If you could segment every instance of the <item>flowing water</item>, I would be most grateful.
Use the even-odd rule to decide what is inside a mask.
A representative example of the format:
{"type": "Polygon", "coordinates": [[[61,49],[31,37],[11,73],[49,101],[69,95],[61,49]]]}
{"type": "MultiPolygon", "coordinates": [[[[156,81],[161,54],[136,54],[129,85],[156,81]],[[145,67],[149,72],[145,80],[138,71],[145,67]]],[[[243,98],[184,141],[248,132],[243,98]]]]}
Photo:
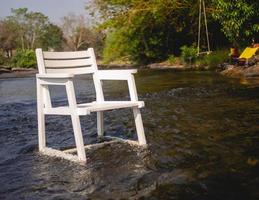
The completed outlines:
{"type": "MultiPolygon", "coordinates": [[[[146,135],[149,145],[148,149],[135,148],[126,144],[116,143],[94,150],[86,151],[88,162],[85,167],[68,161],[40,155],[37,148],[37,126],[35,84],[35,77],[0,79],[0,199],[139,199],[214,200],[259,200],[259,88],[256,84],[248,85],[240,84],[238,80],[228,79],[212,72],[187,72],[144,70],[137,74],[136,81],[140,99],[145,101],[146,106],[142,111],[146,135]]],[[[71,122],[69,117],[57,116],[47,116],[46,123],[47,140],[48,146],[55,148],[62,148],[74,146],[74,141],[71,122]]],[[[136,139],[134,124],[131,109],[105,112],[105,134],[118,137],[136,139]]],[[[129,99],[126,83],[117,81],[104,82],[105,98],[109,100],[129,99]]],[[[90,77],[80,77],[76,84],[78,102],[94,101],[94,88],[90,77]]],[[[96,114],[88,116],[82,116],[81,120],[85,143],[99,142],[96,135],[96,114]]],[[[67,104],[64,87],[52,87],[51,92],[54,105],[60,105],[67,104]]]]}

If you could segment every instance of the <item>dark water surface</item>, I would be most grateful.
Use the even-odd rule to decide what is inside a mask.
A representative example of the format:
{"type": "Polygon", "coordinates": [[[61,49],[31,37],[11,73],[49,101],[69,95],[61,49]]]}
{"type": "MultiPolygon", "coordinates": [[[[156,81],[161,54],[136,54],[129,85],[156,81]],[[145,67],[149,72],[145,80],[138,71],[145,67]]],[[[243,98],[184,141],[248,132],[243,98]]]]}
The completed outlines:
{"type": "MultiPolygon", "coordinates": [[[[85,167],[60,159],[39,155],[37,148],[37,137],[35,83],[35,78],[0,79],[0,199],[139,199],[214,200],[255,200],[259,198],[259,87],[255,85],[242,85],[236,80],[228,79],[211,72],[195,72],[151,71],[146,70],[139,73],[136,78],[139,97],[146,102],[146,106],[142,111],[146,135],[149,145],[148,150],[131,147],[125,144],[119,144],[108,145],[97,150],[87,151],[88,163],[85,167]]],[[[46,120],[47,126],[47,140],[48,146],[58,148],[74,146],[74,141],[70,117],[48,116],[46,120]]],[[[136,139],[134,124],[131,110],[108,111],[105,115],[105,131],[107,135],[136,139]]],[[[92,101],[95,97],[93,85],[89,77],[82,77],[76,82],[78,102],[92,101]]],[[[105,82],[105,99],[129,99],[125,82],[105,82]]],[[[85,143],[91,143],[96,142],[96,115],[81,117],[85,143]]],[[[51,90],[55,104],[66,104],[64,88],[56,87],[51,90]]]]}

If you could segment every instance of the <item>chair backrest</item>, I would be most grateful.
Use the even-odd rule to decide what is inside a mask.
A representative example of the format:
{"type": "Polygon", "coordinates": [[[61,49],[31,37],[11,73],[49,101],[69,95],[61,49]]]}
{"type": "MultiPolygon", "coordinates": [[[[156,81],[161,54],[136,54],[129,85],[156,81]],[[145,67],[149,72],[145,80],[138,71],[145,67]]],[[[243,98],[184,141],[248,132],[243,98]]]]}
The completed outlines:
{"type": "Polygon", "coordinates": [[[36,49],[36,53],[38,68],[40,74],[57,73],[63,73],[76,74],[74,75],[81,74],[86,74],[93,73],[98,70],[97,67],[96,60],[93,48],[89,48],[89,49],[85,51],[63,52],[52,52],[42,51],[42,49],[36,49]]]}

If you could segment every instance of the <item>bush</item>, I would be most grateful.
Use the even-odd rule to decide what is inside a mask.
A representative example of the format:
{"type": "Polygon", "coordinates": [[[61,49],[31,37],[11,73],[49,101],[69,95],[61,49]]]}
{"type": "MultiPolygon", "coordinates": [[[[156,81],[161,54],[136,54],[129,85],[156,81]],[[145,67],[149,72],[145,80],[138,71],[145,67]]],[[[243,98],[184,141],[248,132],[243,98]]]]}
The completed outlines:
{"type": "Polygon", "coordinates": [[[180,58],[173,55],[170,55],[166,61],[166,63],[170,64],[171,65],[181,65],[182,64],[180,58]]]}
{"type": "Polygon", "coordinates": [[[125,34],[122,34],[120,29],[116,31],[112,31],[108,33],[106,38],[103,53],[103,62],[106,64],[114,62],[116,62],[119,60],[124,60],[120,58],[125,58],[128,53],[129,55],[128,51],[129,47],[125,45],[129,43],[127,43],[125,38],[125,34]]]}
{"type": "Polygon", "coordinates": [[[170,55],[167,60],[168,63],[170,64],[174,64],[175,63],[177,58],[173,55],[170,55]]]}
{"type": "Polygon", "coordinates": [[[216,68],[218,65],[223,63],[227,61],[229,57],[229,54],[228,50],[218,50],[211,53],[212,54],[205,55],[197,60],[197,64],[201,66],[209,66],[211,68],[216,68]]]}
{"type": "Polygon", "coordinates": [[[11,61],[11,65],[12,67],[27,68],[35,68],[36,64],[36,56],[33,50],[27,49],[25,50],[17,50],[16,54],[15,55],[12,59],[11,61]]]}
{"type": "Polygon", "coordinates": [[[182,60],[186,63],[193,62],[196,60],[197,56],[197,49],[195,47],[191,46],[189,47],[185,45],[186,46],[183,46],[179,49],[181,49],[181,56],[182,60]]]}

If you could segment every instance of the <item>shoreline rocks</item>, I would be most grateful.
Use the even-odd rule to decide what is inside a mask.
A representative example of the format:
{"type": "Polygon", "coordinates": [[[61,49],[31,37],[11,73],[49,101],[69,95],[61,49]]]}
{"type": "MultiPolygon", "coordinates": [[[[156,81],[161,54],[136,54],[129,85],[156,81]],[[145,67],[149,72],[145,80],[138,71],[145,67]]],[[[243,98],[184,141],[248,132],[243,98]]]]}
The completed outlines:
{"type": "Polygon", "coordinates": [[[177,69],[181,70],[188,69],[183,65],[179,65],[181,64],[177,65],[172,65],[164,63],[151,63],[153,64],[149,64],[145,67],[151,69],[177,69]]]}
{"type": "MultiPolygon", "coordinates": [[[[220,69],[218,72],[223,75],[229,77],[242,79],[259,78],[259,64],[251,66],[245,67],[247,66],[240,66],[230,65],[224,64],[224,69],[220,69]]],[[[162,69],[183,70],[206,70],[206,68],[200,68],[196,66],[186,67],[188,66],[180,65],[172,65],[164,63],[153,63],[145,66],[133,65],[129,64],[117,65],[104,65],[102,64],[98,65],[100,69],[128,69],[132,68],[145,69],[159,69],[164,70],[162,69]]],[[[25,77],[30,77],[34,75],[38,72],[37,69],[29,68],[15,68],[11,69],[7,67],[0,67],[0,78],[13,78],[20,77],[18,78],[25,77]]]]}
{"type": "Polygon", "coordinates": [[[221,74],[229,77],[238,78],[245,78],[258,77],[259,79],[259,65],[257,64],[258,65],[248,66],[249,67],[243,66],[227,65],[225,69],[224,70],[219,73],[221,74]]]}

